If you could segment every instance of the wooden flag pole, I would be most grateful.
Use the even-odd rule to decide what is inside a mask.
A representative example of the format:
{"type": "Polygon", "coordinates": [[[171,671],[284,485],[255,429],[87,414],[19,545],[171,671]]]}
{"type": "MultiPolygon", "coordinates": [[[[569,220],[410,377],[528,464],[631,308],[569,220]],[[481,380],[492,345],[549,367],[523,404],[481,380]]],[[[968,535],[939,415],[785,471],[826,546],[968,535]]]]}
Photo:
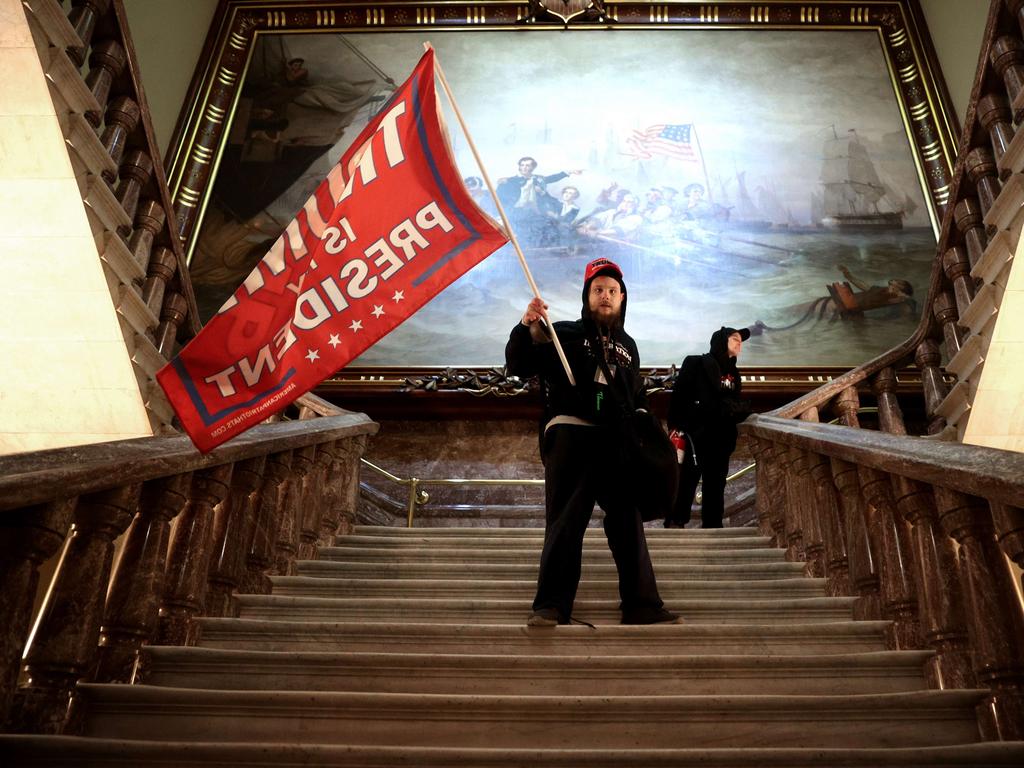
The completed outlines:
{"type": "MultiPolygon", "coordinates": [[[[512,244],[527,280],[535,297],[541,299],[540,292],[528,266],[522,249],[516,237],[466,124],[455,100],[440,63],[435,57],[435,70],[444,91],[449,101],[494,201],[506,232],[512,244]]],[[[551,337],[570,383],[575,386],[576,382],[552,323],[550,321],[545,310],[541,310],[551,337]]],[[[433,50],[432,45],[428,42],[424,42],[424,49],[433,50]]]]}

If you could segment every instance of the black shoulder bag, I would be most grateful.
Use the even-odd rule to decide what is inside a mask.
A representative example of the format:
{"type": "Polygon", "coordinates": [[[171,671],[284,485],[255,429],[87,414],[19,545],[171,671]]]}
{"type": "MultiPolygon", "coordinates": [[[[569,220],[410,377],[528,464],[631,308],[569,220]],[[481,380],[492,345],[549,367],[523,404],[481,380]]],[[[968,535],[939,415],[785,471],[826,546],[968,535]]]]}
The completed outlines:
{"type": "Polygon", "coordinates": [[[634,490],[634,496],[642,521],[647,522],[667,518],[671,515],[678,487],[678,467],[676,450],[657,417],[647,410],[638,411],[631,407],[631,398],[618,392],[617,379],[612,376],[603,355],[598,351],[597,356],[598,362],[609,385],[609,389],[621,410],[620,432],[628,482],[634,490]]]}

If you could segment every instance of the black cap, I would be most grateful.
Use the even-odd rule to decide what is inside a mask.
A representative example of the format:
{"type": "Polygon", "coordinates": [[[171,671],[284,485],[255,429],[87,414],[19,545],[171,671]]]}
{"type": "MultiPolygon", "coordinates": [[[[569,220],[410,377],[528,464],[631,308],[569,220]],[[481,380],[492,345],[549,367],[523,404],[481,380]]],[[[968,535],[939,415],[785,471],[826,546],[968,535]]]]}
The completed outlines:
{"type": "Polygon", "coordinates": [[[738,329],[724,326],[720,329],[726,339],[737,332],[740,336],[742,341],[750,339],[751,333],[749,328],[742,328],[738,329]]]}

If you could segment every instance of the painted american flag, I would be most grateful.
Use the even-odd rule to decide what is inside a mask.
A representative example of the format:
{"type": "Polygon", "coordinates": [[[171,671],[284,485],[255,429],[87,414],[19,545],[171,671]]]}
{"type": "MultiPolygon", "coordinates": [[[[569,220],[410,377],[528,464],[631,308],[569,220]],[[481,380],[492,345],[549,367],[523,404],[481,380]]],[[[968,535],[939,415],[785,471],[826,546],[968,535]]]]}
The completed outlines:
{"type": "Polygon", "coordinates": [[[650,159],[655,156],[665,156],[688,162],[700,162],[699,153],[693,142],[693,124],[654,124],[642,130],[635,130],[626,140],[632,154],[638,159],[650,159]]]}

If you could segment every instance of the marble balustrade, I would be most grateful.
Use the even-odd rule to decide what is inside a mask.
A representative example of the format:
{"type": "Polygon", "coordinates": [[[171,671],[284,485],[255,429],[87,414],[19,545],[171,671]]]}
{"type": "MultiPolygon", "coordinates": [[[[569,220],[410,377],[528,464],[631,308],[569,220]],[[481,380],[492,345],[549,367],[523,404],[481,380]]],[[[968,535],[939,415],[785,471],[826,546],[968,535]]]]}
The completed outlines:
{"type": "Polygon", "coordinates": [[[752,442],[758,473],[757,515],[759,528],[791,561],[804,563],[808,575],[825,575],[828,595],[855,595],[854,617],[861,620],[882,619],[891,622],[887,638],[890,649],[925,648],[936,652],[927,667],[929,685],[938,689],[988,686],[992,693],[978,710],[980,732],[985,740],[1008,740],[1024,738],[1024,611],[1017,596],[1024,562],[1024,455],[1014,452],[771,416],[754,416],[739,428],[752,442]]]}
{"type": "Polygon", "coordinates": [[[340,415],[260,425],[204,456],[196,451],[186,436],[154,437],[0,457],[0,612],[9,623],[0,645],[0,725],[9,732],[74,733],[80,718],[74,690],[79,681],[128,682],[140,674],[138,648],[147,643],[186,645],[197,642],[196,616],[232,616],[235,593],[268,591],[268,573],[291,573],[295,557],[316,558],[315,541],[350,531],[355,519],[360,463],[368,439],[379,426],[364,415],[339,411],[340,415]],[[39,566],[59,552],[63,554],[35,623],[30,627],[33,597],[39,585],[39,566]],[[123,545],[114,563],[114,542],[123,535],[123,545]],[[280,544],[284,530],[288,546],[280,544]]]}

